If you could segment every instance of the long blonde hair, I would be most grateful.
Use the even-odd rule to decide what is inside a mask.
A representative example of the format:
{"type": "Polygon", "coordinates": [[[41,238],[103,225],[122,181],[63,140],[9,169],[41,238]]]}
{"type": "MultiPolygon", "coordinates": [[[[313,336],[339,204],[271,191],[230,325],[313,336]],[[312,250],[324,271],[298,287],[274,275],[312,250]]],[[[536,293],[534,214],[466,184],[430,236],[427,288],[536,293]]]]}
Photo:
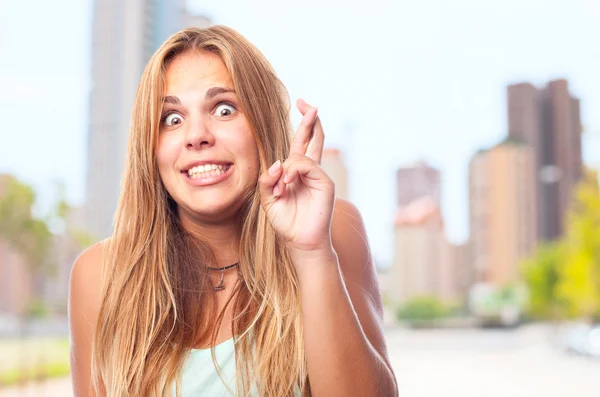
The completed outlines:
{"type": "MultiPolygon", "coordinates": [[[[134,103],[127,159],[113,235],[107,246],[105,258],[102,302],[93,345],[92,376],[94,388],[110,397],[171,395],[174,385],[179,396],[182,364],[190,350],[199,339],[210,335],[214,345],[217,326],[223,319],[223,311],[217,314],[213,289],[207,287],[206,268],[215,257],[208,246],[184,230],[178,219],[176,206],[159,177],[155,156],[167,65],[175,57],[187,51],[209,51],[219,56],[227,67],[244,112],[253,130],[259,154],[261,173],[277,160],[285,158],[289,150],[291,130],[288,94],[265,57],[239,33],[227,27],[214,26],[206,29],[189,28],[174,34],[155,53],[144,70],[134,103]]],[[[235,336],[237,393],[247,396],[255,386],[261,396],[291,396],[297,388],[306,396],[310,395],[302,332],[298,280],[287,250],[270,225],[260,204],[258,184],[247,196],[239,214],[239,269],[241,277],[235,288],[235,301],[232,331],[235,336]]]]}

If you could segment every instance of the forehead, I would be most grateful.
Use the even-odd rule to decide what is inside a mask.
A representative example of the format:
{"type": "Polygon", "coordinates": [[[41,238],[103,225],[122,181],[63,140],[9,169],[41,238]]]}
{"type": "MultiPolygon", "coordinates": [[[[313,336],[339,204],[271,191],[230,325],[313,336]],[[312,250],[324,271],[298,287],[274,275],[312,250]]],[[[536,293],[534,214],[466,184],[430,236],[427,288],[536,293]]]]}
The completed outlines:
{"type": "Polygon", "coordinates": [[[174,94],[179,91],[200,90],[204,91],[214,86],[228,87],[233,88],[233,83],[230,75],[223,61],[218,55],[205,51],[187,51],[178,55],[169,62],[166,69],[166,88],[167,94],[174,94]]]}

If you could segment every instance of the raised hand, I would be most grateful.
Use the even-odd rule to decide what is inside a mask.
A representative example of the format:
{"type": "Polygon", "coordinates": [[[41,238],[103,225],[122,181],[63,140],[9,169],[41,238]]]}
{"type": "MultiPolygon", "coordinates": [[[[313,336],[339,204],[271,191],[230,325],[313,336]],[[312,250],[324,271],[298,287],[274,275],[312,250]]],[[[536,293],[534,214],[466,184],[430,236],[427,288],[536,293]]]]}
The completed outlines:
{"type": "Polygon", "coordinates": [[[283,163],[276,162],[260,178],[260,191],[262,204],[273,227],[283,238],[289,248],[297,253],[305,253],[332,250],[330,231],[334,202],[334,183],[319,166],[323,150],[324,136],[322,127],[317,115],[318,110],[299,99],[297,105],[303,118],[291,145],[289,156],[283,163]]]}

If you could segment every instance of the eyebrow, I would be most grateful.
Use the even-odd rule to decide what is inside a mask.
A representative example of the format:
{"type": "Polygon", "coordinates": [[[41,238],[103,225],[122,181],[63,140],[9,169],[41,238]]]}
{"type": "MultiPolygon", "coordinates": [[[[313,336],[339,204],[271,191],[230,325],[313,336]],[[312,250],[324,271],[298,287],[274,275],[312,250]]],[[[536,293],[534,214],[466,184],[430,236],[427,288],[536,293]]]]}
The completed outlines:
{"type": "MultiPolygon", "coordinates": [[[[217,87],[212,87],[206,92],[205,96],[205,100],[209,100],[220,94],[225,93],[235,93],[235,90],[231,88],[217,87]]],[[[168,103],[176,105],[181,105],[181,102],[178,97],[174,96],[165,96],[163,99],[163,103],[168,103]]]]}
{"type": "Polygon", "coordinates": [[[211,99],[216,96],[223,93],[235,93],[235,90],[231,88],[217,87],[212,87],[206,92],[205,96],[205,100],[207,100],[211,99]]]}

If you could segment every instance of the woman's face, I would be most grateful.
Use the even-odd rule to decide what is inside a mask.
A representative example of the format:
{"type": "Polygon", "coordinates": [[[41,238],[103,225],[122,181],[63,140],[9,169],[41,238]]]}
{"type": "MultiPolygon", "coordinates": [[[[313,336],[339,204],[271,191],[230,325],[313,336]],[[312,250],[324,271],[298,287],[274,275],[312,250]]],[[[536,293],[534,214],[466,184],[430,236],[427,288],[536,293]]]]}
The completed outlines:
{"type": "Polygon", "coordinates": [[[241,110],[241,104],[233,88],[233,82],[221,58],[209,52],[189,51],[175,57],[166,68],[166,91],[164,96],[157,152],[157,160],[160,176],[168,192],[178,205],[180,216],[210,223],[233,217],[242,205],[243,197],[256,186],[259,170],[259,160],[257,147],[249,122],[241,110]]]}

